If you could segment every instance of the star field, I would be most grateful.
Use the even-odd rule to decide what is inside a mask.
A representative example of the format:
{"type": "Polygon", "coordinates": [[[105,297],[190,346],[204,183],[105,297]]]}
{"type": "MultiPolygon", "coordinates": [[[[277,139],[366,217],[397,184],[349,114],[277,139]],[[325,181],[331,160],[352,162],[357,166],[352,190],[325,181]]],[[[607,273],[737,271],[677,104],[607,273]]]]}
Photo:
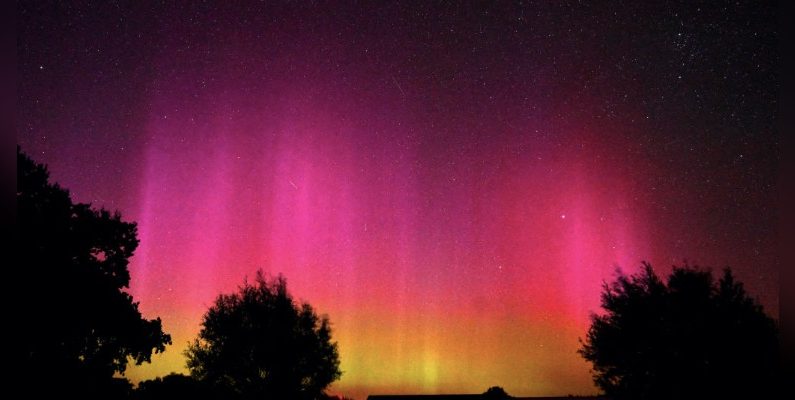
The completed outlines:
{"type": "Polygon", "coordinates": [[[601,281],[613,278],[616,267],[632,272],[646,259],[663,273],[682,261],[719,268],[729,266],[771,313],[778,314],[778,255],[774,239],[779,138],[776,128],[778,63],[775,5],[762,2],[667,3],[625,2],[583,4],[573,2],[506,2],[497,5],[404,3],[359,5],[316,2],[242,4],[125,2],[115,4],[27,2],[18,6],[18,143],[79,201],[118,210],[139,224],[140,247],[131,261],[131,292],[148,318],[160,316],[174,343],[163,355],[126,373],[133,382],[185,369],[182,349],[197,334],[201,315],[218,293],[230,291],[257,269],[285,274],[294,293],[331,317],[345,375],[332,390],[361,399],[374,392],[479,392],[498,384],[514,395],[594,394],[588,366],[575,352],[599,303],[601,281]]]}

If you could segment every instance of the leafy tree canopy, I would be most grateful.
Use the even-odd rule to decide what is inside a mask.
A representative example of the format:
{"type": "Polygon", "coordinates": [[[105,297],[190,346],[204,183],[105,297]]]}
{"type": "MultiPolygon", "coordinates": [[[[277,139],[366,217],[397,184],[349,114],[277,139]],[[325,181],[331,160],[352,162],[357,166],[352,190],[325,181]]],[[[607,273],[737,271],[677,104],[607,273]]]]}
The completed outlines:
{"type": "Polygon", "coordinates": [[[325,388],[341,376],[337,346],[331,339],[330,323],[327,317],[319,317],[308,303],[297,304],[288,292],[285,278],[281,276],[267,280],[259,270],[253,284],[244,283],[237,293],[219,296],[212,307],[204,315],[199,337],[187,349],[188,365],[192,375],[201,381],[229,389],[241,397],[249,398],[260,397],[283,399],[312,399],[323,398],[325,388]]]}
{"type": "MultiPolygon", "coordinates": [[[[122,220],[119,213],[112,214],[105,210],[94,210],[89,204],[73,203],[68,191],[49,181],[49,173],[45,167],[34,162],[17,148],[17,206],[20,272],[29,297],[26,311],[23,316],[24,375],[33,382],[45,375],[56,375],[61,385],[52,385],[51,390],[100,391],[122,386],[111,378],[116,373],[123,373],[131,357],[135,363],[149,362],[152,352],[163,352],[171,337],[163,333],[160,319],[150,320],[143,318],[131,296],[125,290],[131,281],[127,263],[138,245],[136,225],[122,220]]],[[[40,385],[31,385],[35,390],[48,390],[40,385]]]]}
{"type": "Polygon", "coordinates": [[[779,347],[777,323],[764,313],[762,306],[750,297],[728,268],[717,281],[710,271],[692,267],[675,267],[666,282],[657,276],[650,264],[646,263],[639,274],[628,276],[621,273],[614,282],[604,285],[601,304],[606,313],[592,316],[592,324],[579,354],[592,363],[595,383],[613,398],[624,399],[769,398],[776,388],[779,365],[779,347]]]}

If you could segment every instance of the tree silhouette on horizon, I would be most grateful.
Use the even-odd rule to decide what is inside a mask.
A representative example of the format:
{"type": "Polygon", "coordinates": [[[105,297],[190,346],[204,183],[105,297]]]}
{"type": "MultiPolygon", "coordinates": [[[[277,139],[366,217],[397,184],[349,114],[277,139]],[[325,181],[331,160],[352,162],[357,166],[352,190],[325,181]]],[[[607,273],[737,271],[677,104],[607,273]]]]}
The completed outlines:
{"type": "Polygon", "coordinates": [[[131,398],[134,400],[168,400],[179,399],[202,400],[219,400],[227,398],[224,393],[220,393],[213,387],[190,376],[176,373],[172,373],[162,377],[158,377],[140,382],[137,388],[131,398]]]}
{"type": "Polygon", "coordinates": [[[510,399],[511,397],[502,387],[498,386],[492,386],[487,389],[482,395],[483,398],[489,400],[501,400],[510,399]]]}
{"type": "Polygon", "coordinates": [[[163,332],[160,319],[148,320],[142,317],[137,304],[127,292],[130,276],[127,266],[138,244],[136,224],[122,220],[118,212],[113,214],[103,209],[95,210],[89,204],[73,203],[68,191],[49,181],[49,173],[46,167],[36,163],[17,147],[17,180],[18,256],[21,284],[27,286],[26,309],[21,318],[23,349],[23,383],[27,385],[26,392],[32,396],[54,393],[61,395],[108,395],[121,396],[131,389],[124,379],[114,378],[114,374],[123,374],[130,359],[137,364],[150,361],[152,353],[163,352],[171,337],[163,332]],[[38,384],[45,376],[50,382],[46,385],[38,384]]]}
{"type": "Polygon", "coordinates": [[[204,316],[198,337],[186,350],[187,364],[192,376],[200,381],[208,383],[240,398],[313,399],[325,398],[324,390],[341,376],[337,344],[331,340],[330,322],[326,316],[319,317],[308,303],[296,303],[288,292],[286,280],[282,275],[268,280],[259,270],[253,284],[245,282],[236,293],[220,295],[204,316]]]}
{"type": "Polygon", "coordinates": [[[617,399],[707,399],[772,398],[777,392],[780,360],[777,322],[764,313],[762,306],[749,296],[727,267],[717,282],[710,271],[692,267],[675,267],[666,282],[656,275],[650,264],[644,262],[642,271],[630,277],[621,273],[613,283],[604,283],[601,304],[606,313],[592,315],[592,324],[579,352],[593,367],[594,381],[608,396],[617,399]]]}

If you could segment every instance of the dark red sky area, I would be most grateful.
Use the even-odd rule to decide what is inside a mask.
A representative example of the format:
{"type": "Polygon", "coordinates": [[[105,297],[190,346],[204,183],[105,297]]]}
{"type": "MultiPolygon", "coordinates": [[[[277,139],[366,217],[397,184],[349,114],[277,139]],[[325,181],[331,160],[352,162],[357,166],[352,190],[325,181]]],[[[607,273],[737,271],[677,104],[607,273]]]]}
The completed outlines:
{"type": "Polygon", "coordinates": [[[19,6],[18,31],[19,92],[18,143],[79,201],[116,210],[138,223],[141,245],[131,263],[131,290],[147,317],[160,316],[175,342],[164,355],[127,373],[135,381],[185,369],[182,348],[197,332],[202,313],[218,293],[229,291],[258,268],[286,275],[293,292],[332,317],[345,373],[333,390],[361,398],[372,392],[473,392],[498,383],[514,395],[552,395],[595,392],[586,365],[575,351],[598,304],[601,281],[613,278],[616,266],[633,273],[647,259],[663,274],[682,261],[718,268],[730,265],[770,312],[778,313],[778,257],[775,242],[778,135],[775,129],[778,91],[775,8],[764,2],[670,4],[542,2],[481,6],[448,4],[346,5],[311,2],[235,5],[127,3],[116,5],[78,1],[61,4],[26,2],[19,6]]]}

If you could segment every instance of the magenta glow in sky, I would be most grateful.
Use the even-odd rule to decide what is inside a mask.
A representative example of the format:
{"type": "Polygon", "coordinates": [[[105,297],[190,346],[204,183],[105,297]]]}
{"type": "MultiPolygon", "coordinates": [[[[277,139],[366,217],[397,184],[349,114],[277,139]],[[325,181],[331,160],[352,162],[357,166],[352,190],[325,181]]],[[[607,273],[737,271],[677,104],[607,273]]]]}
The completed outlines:
{"type": "Polygon", "coordinates": [[[594,393],[587,364],[575,353],[591,312],[597,311],[602,280],[611,279],[617,266],[632,272],[646,259],[663,272],[684,261],[720,268],[729,265],[771,312],[778,313],[777,257],[774,240],[777,137],[775,130],[775,48],[767,41],[776,31],[763,19],[771,10],[664,8],[633,4],[610,9],[562,4],[488,8],[418,5],[357,8],[327,5],[193,6],[26,6],[21,10],[19,143],[35,160],[49,164],[54,179],[72,191],[74,199],[117,210],[139,224],[140,246],[131,264],[132,291],[146,317],[160,316],[175,342],[164,355],[127,373],[135,381],[184,370],[183,348],[197,334],[201,315],[219,293],[231,291],[258,269],[285,275],[294,294],[330,316],[340,348],[344,374],[333,390],[360,398],[375,392],[479,392],[498,384],[514,395],[557,395],[594,393]],[[749,24],[736,22],[750,12],[749,24]]]}

